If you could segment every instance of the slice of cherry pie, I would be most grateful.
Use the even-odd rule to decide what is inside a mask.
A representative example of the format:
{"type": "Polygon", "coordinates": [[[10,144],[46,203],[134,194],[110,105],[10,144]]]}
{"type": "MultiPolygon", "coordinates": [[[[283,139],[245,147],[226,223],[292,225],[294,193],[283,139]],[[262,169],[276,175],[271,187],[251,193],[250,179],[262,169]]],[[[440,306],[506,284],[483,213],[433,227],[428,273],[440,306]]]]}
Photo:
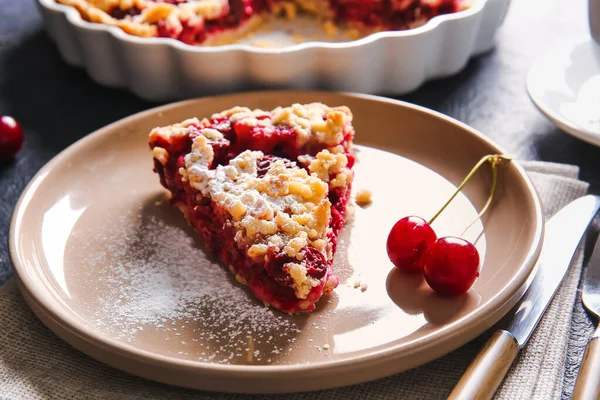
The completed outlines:
{"type": "Polygon", "coordinates": [[[351,111],[346,107],[331,107],[318,103],[302,105],[298,104],[268,111],[237,107],[215,114],[209,119],[189,119],[181,123],[153,129],[148,139],[153,152],[155,171],[159,174],[161,184],[171,192],[172,202],[179,207],[192,227],[200,233],[207,247],[223,262],[227,264],[239,282],[248,285],[258,299],[285,312],[304,312],[313,310],[318,300],[337,286],[338,280],[331,270],[339,232],[343,225],[353,177],[352,141],[354,134],[351,111]]]}

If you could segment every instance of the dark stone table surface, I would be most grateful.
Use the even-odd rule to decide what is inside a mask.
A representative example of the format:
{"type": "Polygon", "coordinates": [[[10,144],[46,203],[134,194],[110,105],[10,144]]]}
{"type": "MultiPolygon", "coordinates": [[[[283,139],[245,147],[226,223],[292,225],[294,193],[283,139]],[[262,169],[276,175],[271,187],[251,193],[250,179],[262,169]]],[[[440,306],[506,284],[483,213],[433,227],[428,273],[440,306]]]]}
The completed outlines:
{"type": "MultiPolygon", "coordinates": [[[[523,160],[539,160],[579,165],[582,179],[589,182],[593,193],[600,193],[600,149],[567,135],[545,118],[530,102],[525,90],[525,75],[537,56],[561,42],[575,42],[589,38],[587,22],[587,2],[583,0],[560,1],[556,0],[513,0],[505,22],[498,32],[495,49],[471,61],[461,73],[453,77],[428,83],[401,99],[437,110],[472,126],[496,141],[510,153],[523,160]]],[[[130,93],[97,85],[81,70],[66,65],[60,58],[56,48],[43,29],[41,18],[34,0],[0,0],[0,114],[13,115],[22,125],[26,134],[25,146],[14,163],[0,165],[0,284],[12,274],[6,244],[10,215],[19,196],[27,183],[40,168],[55,155],[81,137],[113,121],[156,105],[140,100],[130,93]]],[[[573,323],[578,327],[571,332],[563,397],[569,398],[585,344],[591,333],[591,323],[577,301],[573,323]]]]}

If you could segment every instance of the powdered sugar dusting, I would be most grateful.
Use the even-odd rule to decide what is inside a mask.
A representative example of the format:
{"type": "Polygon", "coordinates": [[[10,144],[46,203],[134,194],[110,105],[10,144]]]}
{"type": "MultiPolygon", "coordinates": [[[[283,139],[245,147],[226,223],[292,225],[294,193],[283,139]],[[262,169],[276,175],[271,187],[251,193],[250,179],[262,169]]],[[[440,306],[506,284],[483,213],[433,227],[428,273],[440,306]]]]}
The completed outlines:
{"type": "MultiPolygon", "coordinates": [[[[145,216],[139,215],[123,215],[102,227],[94,226],[95,235],[86,231],[87,243],[72,243],[79,246],[78,270],[89,275],[87,290],[100,292],[95,298],[95,303],[89,308],[96,325],[107,333],[121,340],[132,342],[144,335],[156,336],[156,332],[164,333],[162,340],[169,343],[175,355],[219,363],[267,363],[269,359],[291,352],[305,317],[288,315],[267,307],[255,300],[248,289],[235,282],[225,267],[211,260],[196,240],[196,235],[158,215],[145,216]]],[[[167,204],[156,209],[171,206],[167,204]]]]}

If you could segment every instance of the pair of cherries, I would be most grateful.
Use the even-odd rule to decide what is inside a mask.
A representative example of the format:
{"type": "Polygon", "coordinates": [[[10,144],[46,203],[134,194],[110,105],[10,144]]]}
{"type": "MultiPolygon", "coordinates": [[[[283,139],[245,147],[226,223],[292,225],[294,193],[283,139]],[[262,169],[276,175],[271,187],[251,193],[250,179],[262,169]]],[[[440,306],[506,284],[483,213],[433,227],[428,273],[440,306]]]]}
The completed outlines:
{"type": "Polygon", "coordinates": [[[462,294],[469,290],[479,275],[479,266],[480,258],[476,247],[465,239],[450,236],[438,238],[431,225],[422,218],[417,216],[409,216],[401,219],[394,225],[388,237],[387,244],[387,252],[390,259],[395,266],[404,271],[411,272],[423,272],[426,281],[435,292],[443,295],[454,296],[462,294]]]}
{"type": "Polygon", "coordinates": [[[431,224],[451,202],[482,165],[487,162],[491,163],[492,171],[492,186],[490,195],[486,203],[477,217],[478,220],[487,210],[492,201],[496,186],[497,178],[497,166],[504,160],[510,159],[501,155],[489,155],[482,158],[466,177],[453,195],[429,222],[418,216],[408,216],[401,219],[394,225],[389,234],[387,241],[387,253],[392,263],[402,271],[423,273],[426,281],[434,291],[442,295],[453,296],[461,295],[470,289],[479,275],[480,256],[475,246],[463,238],[451,236],[438,238],[431,224]]]}

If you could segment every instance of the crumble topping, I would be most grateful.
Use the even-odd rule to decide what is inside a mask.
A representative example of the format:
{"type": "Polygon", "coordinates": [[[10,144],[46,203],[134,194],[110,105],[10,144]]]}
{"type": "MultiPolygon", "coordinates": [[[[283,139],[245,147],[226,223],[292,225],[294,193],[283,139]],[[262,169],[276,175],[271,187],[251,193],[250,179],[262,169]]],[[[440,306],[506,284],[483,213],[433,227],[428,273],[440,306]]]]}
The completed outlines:
{"type": "MultiPolygon", "coordinates": [[[[155,141],[159,138],[163,138],[168,141],[173,137],[182,137],[187,135],[192,131],[196,129],[195,125],[196,126],[200,125],[200,121],[196,118],[191,118],[178,123],[167,126],[154,128],[151,132],[149,138],[150,141],[155,141]]],[[[221,136],[222,139],[222,134],[217,131],[221,136]]]]}
{"type": "Polygon", "coordinates": [[[346,154],[336,153],[332,153],[327,150],[323,150],[310,162],[309,169],[312,175],[315,175],[325,182],[329,182],[332,187],[343,187],[352,182],[352,172],[345,166],[349,163],[346,154]],[[330,176],[335,173],[335,178],[330,181],[330,176]]]}
{"type": "Polygon", "coordinates": [[[157,159],[162,165],[165,165],[168,161],[168,152],[163,148],[159,147],[155,147],[152,151],[153,151],[153,158],[157,159]]]}
{"type": "Polygon", "coordinates": [[[364,36],[358,29],[354,28],[349,28],[351,29],[346,29],[344,32],[344,36],[351,40],[356,40],[364,36]]]}
{"type": "Polygon", "coordinates": [[[290,2],[284,2],[280,4],[283,8],[286,19],[292,21],[296,19],[297,15],[297,8],[295,4],[290,2]]]}
{"type": "Polygon", "coordinates": [[[320,282],[318,280],[307,275],[307,271],[304,266],[296,263],[289,263],[285,265],[286,270],[292,278],[294,282],[294,287],[297,298],[303,299],[307,298],[308,294],[312,288],[320,282]]]}
{"type": "Polygon", "coordinates": [[[317,0],[297,0],[295,1],[299,8],[308,13],[314,14],[321,18],[334,18],[334,13],[328,3],[323,1],[317,0]]]}
{"type": "Polygon", "coordinates": [[[200,22],[204,19],[216,19],[229,11],[228,0],[190,0],[185,3],[174,4],[163,2],[156,2],[148,0],[55,0],[59,3],[75,7],[87,21],[117,26],[130,34],[143,37],[152,37],[158,35],[158,30],[154,24],[160,21],[165,21],[166,25],[180,33],[183,28],[180,21],[188,21],[196,19],[200,22]],[[109,14],[114,9],[125,11],[135,8],[141,12],[136,15],[129,15],[122,19],[115,18],[109,14]]]}
{"type": "Polygon", "coordinates": [[[136,6],[141,7],[145,4],[145,0],[88,0],[88,2],[96,7],[101,9],[104,11],[108,11],[114,7],[118,7],[121,9],[125,9],[130,8],[136,6]]]}
{"type": "Polygon", "coordinates": [[[330,20],[328,20],[323,23],[323,29],[325,32],[327,36],[332,37],[338,34],[339,30],[337,26],[330,20]]]}
{"type": "Polygon", "coordinates": [[[100,23],[108,25],[117,26],[125,32],[140,37],[152,37],[157,36],[157,30],[156,26],[141,23],[126,19],[121,20],[114,18],[107,13],[113,4],[119,5],[121,1],[99,0],[95,1],[89,0],[55,0],[59,3],[74,7],[85,20],[96,23],[100,23]]]}
{"type": "Polygon", "coordinates": [[[246,107],[235,107],[212,116],[213,119],[226,118],[235,123],[239,123],[248,126],[263,126],[267,131],[270,126],[286,125],[293,128],[298,133],[298,144],[302,146],[311,140],[333,147],[338,145],[344,138],[344,129],[352,122],[352,114],[348,107],[343,106],[335,107],[330,107],[320,103],[312,103],[307,105],[296,104],[286,107],[278,107],[270,112],[258,109],[252,110],[246,107]]]}
{"type": "Polygon", "coordinates": [[[273,117],[271,122],[275,125],[287,125],[293,127],[298,134],[299,141],[301,145],[307,142],[312,136],[316,137],[317,141],[324,144],[333,146],[339,144],[343,139],[344,129],[352,120],[352,115],[350,111],[347,107],[343,106],[331,108],[321,103],[312,103],[305,105],[297,104],[287,107],[278,107],[272,111],[273,117]]]}
{"type": "Polygon", "coordinates": [[[324,250],[324,239],[327,232],[331,205],[327,198],[328,190],[327,183],[292,163],[292,167],[287,167],[282,160],[274,161],[264,176],[258,177],[257,161],[263,158],[263,152],[246,150],[230,161],[229,165],[220,165],[213,169],[209,169],[214,156],[213,148],[204,134],[206,130],[202,130],[200,135],[194,139],[191,152],[185,156],[185,167],[180,170],[183,179],[187,179],[191,187],[218,203],[230,213],[234,222],[239,230],[235,240],[240,244],[252,245],[249,250],[249,255],[264,255],[269,246],[276,247],[284,251],[289,256],[301,260],[300,250],[308,244],[321,247],[318,250],[324,250]],[[285,237],[270,238],[279,232],[283,232],[285,237]],[[261,243],[257,243],[257,236],[264,238],[261,243]]]}

